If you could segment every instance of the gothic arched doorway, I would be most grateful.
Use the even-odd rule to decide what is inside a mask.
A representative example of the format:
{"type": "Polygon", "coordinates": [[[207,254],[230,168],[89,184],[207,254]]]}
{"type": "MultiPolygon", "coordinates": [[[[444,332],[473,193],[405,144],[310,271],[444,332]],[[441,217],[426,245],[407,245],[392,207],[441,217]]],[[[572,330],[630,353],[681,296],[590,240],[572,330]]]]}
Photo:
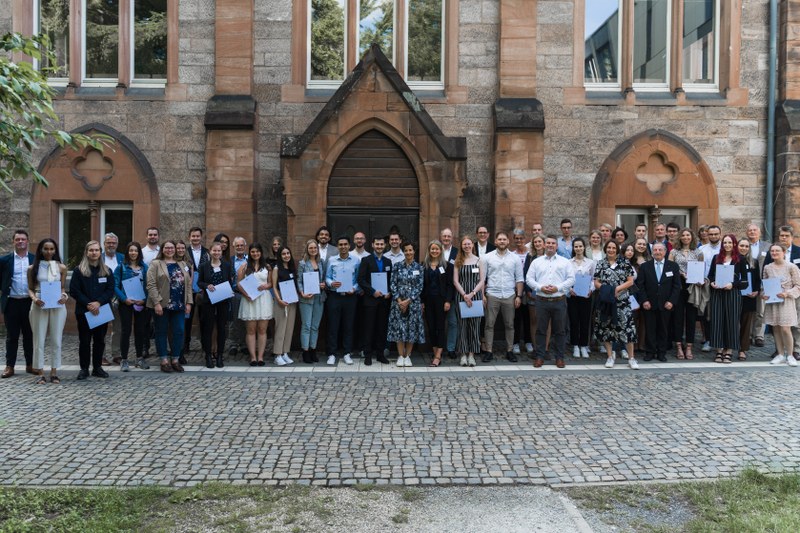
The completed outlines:
{"type": "Polygon", "coordinates": [[[385,235],[395,226],[404,238],[417,242],[419,237],[420,193],[418,180],[411,162],[399,146],[386,135],[374,129],[368,131],[357,138],[343,151],[331,171],[327,193],[327,222],[333,239],[340,235],[352,236],[357,231],[365,232],[369,242],[376,235],[385,235]]]}

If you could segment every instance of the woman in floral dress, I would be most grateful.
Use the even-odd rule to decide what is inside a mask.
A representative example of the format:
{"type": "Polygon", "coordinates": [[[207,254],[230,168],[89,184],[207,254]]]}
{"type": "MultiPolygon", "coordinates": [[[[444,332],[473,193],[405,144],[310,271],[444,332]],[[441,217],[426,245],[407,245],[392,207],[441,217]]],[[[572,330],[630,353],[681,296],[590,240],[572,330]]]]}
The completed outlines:
{"type": "Polygon", "coordinates": [[[388,341],[397,343],[398,354],[397,367],[408,367],[412,366],[410,355],[414,344],[420,344],[425,343],[421,296],[423,288],[423,267],[415,260],[416,250],[416,244],[409,242],[404,242],[401,247],[404,255],[404,260],[393,265],[390,286],[392,302],[389,318],[388,341]]]}

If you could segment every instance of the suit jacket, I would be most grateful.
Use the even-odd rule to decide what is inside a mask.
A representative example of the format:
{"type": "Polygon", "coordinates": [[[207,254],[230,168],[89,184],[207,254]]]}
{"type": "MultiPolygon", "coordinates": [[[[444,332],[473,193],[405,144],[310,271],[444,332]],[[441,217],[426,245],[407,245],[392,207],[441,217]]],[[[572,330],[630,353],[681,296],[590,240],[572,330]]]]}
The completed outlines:
{"type": "MultiPolygon", "coordinates": [[[[3,291],[0,295],[0,310],[5,313],[6,308],[10,292],[13,277],[14,263],[14,258],[15,252],[12,252],[1,257],[0,258],[0,291],[3,291]]],[[[29,265],[33,264],[35,257],[33,253],[27,252],[29,265]]],[[[27,270],[24,275],[27,276],[27,270]]]]}
{"type": "Polygon", "coordinates": [[[454,265],[448,263],[444,263],[444,273],[438,268],[434,273],[428,268],[424,266],[423,289],[422,293],[423,303],[430,289],[430,284],[437,281],[441,295],[441,298],[446,302],[450,302],[454,301],[455,291],[453,284],[453,273],[454,265]]]}
{"type": "MultiPolygon", "coordinates": [[[[789,250],[790,254],[789,262],[796,265],[796,266],[800,267],[800,247],[792,244],[789,250]]],[[[773,262],[768,247],[767,249],[767,255],[763,263],[760,263],[761,267],[761,273],[763,278],[763,267],[773,262]]]]}
{"type": "MultiPolygon", "coordinates": [[[[357,277],[358,286],[364,291],[364,296],[362,302],[365,307],[375,307],[382,301],[389,301],[382,298],[375,298],[374,295],[375,290],[372,286],[371,279],[371,274],[379,272],[377,261],[373,253],[361,260],[357,277]]],[[[383,258],[383,272],[387,272],[387,288],[390,287],[391,279],[392,264],[390,259],[384,255],[383,258]]]]}
{"type": "Polygon", "coordinates": [[[651,259],[640,266],[636,280],[637,292],[636,297],[641,305],[649,301],[653,309],[663,310],[665,303],[670,302],[674,307],[680,298],[681,284],[680,268],[676,262],[664,259],[661,279],[657,279],[655,260],[651,259]]]}
{"type": "MultiPolygon", "coordinates": [[[[757,258],[756,258],[759,269],[762,269],[767,259],[769,259],[769,247],[772,244],[763,240],[759,240],[758,244],[759,246],[759,253],[757,258]]],[[[751,251],[752,254],[752,248],[751,251]]]]}
{"type": "Polygon", "coordinates": [[[192,261],[193,267],[193,271],[199,271],[199,266],[209,261],[210,261],[210,257],[209,252],[207,248],[201,246],[201,251],[199,263],[195,263],[194,256],[191,246],[189,245],[186,250],[186,257],[192,261]]]}
{"type": "MultiPolygon", "coordinates": [[[[212,284],[213,269],[210,261],[202,263],[201,264],[198,271],[198,286],[201,290],[201,294],[206,290],[209,284],[212,284]]],[[[230,282],[232,278],[232,267],[230,262],[221,261],[220,268],[223,276],[223,280],[230,282]]],[[[212,305],[204,293],[204,297],[201,303],[208,305],[212,305]]]]}
{"type": "MultiPolygon", "coordinates": [[[[487,241],[486,252],[487,254],[495,250],[496,249],[495,245],[490,242],[487,241]]],[[[480,257],[480,253],[478,243],[477,239],[474,244],[474,254],[479,257],[480,257]]],[[[455,258],[455,256],[452,257],[455,258]]]]}

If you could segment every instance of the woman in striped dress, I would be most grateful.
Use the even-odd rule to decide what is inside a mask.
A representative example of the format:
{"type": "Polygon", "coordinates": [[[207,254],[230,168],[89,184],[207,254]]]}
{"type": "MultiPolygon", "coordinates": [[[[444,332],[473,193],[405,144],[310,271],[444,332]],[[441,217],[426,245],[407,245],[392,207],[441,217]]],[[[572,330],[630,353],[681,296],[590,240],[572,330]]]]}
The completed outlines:
{"type": "Polygon", "coordinates": [[[465,302],[468,308],[474,305],[483,305],[484,274],[483,265],[473,253],[474,243],[470,237],[464,235],[461,239],[454,267],[454,285],[456,292],[456,308],[459,320],[459,333],[457,349],[462,355],[460,362],[461,366],[476,366],[474,354],[480,351],[480,317],[470,318],[461,318],[461,303],[465,302]]]}
{"type": "Polygon", "coordinates": [[[709,343],[718,350],[714,361],[718,363],[732,363],[732,351],[738,351],[740,347],[739,328],[742,303],[741,290],[747,287],[746,262],[740,258],[736,244],[736,238],[732,233],[723,237],[719,254],[714,257],[708,273],[708,278],[711,283],[710,314],[710,325],[711,331],[709,343]],[[717,284],[717,270],[720,265],[734,265],[733,283],[717,284]]]}

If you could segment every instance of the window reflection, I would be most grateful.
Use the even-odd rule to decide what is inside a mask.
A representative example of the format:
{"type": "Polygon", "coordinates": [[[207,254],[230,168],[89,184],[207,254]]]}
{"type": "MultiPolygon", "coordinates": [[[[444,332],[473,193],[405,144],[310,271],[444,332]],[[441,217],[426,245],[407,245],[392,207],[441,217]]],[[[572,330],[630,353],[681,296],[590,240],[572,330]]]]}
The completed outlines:
{"type": "Polygon", "coordinates": [[[619,83],[619,22],[620,4],[619,0],[592,0],[586,3],[585,20],[585,47],[584,74],[586,83],[619,83]]]}
{"type": "Polygon", "coordinates": [[[429,81],[442,82],[442,75],[443,28],[442,23],[443,4],[442,0],[408,0],[408,38],[407,81],[429,81]]]}
{"type": "Polygon", "coordinates": [[[685,83],[703,83],[710,84],[715,83],[716,57],[716,35],[715,22],[716,0],[685,0],[684,6],[683,37],[683,54],[682,58],[683,70],[683,79],[685,83]]]}
{"type": "Polygon", "coordinates": [[[310,80],[344,80],[345,28],[345,17],[344,0],[311,0],[310,80]]]}
{"type": "Polygon", "coordinates": [[[651,83],[666,84],[668,74],[668,26],[669,0],[635,0],[634,4],[633,77],[634,83],[651,83]]]}
{"type": "Polygon", "coordinates": [[[42,58],[41,65],[43,69],[56,69],[55,73],[49,71],[48,76],[52,78],[68,78],[69,52],[69,0],[41,0],[39,6],[39,32],[47,35],[50,41],[51,49],[55,55],[55,64],[50,64],[46,57],[42,58]]]}
{"type": "Polygon", "coordinates": [[[394,0],[361,0],[359,4],[359,59],[368,50],[372,43],[377,43],[388,58],[393,59],[394,19],[394,0]]]}
{"type": "Polygon", "coordinates": [[[86,56],[85,61],[85,78],[97,78],[114,79],[118,78],[119,22],[119,0],[86,0],[85,43],[86,56]]]}
{"type": "Polygon", "coordinates": [[[134,79],[166,79],[167,49],[167,0],[135,0],[134,7],[134,79]]]}

